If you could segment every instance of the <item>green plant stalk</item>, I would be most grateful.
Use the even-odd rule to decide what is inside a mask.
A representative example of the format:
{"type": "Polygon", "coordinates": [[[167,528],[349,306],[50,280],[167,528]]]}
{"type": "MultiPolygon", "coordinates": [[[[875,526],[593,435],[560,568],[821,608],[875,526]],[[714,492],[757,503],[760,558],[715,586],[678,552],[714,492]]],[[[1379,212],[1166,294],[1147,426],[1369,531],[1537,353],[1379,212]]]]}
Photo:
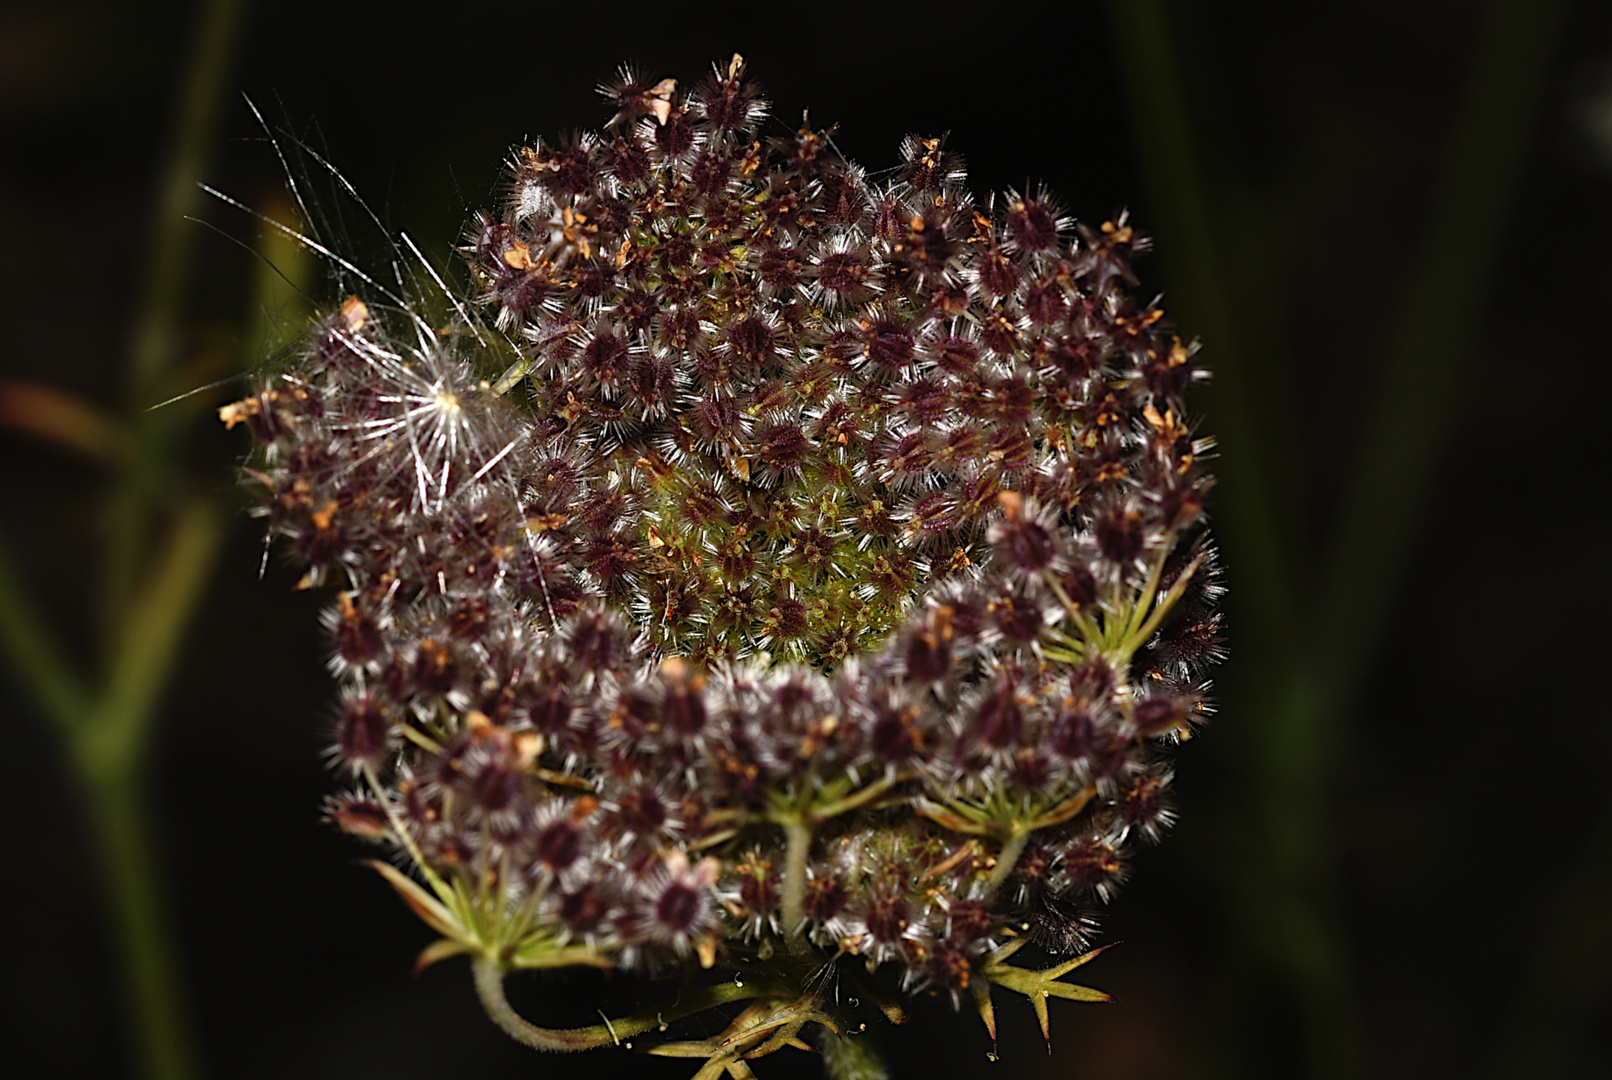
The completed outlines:
{"type": "Polygon", "coordinates": [[[174,365],[189,265],[190,230],[183,218],[195,203],[194,186],[215,139],[222,88],[242,22],[244,0],[209,0],[202,10],[180,91],[174,134],[160,180],[158,213],[128,362],[132,438],[107,501],[106,579],[103,600],[103,652],[99,680],[81,680],[25,594],[9,557],[0,549],[0,646],[46,717],[63,737],[91,819],[107,887],[110,932],[116,949],[134,1072],[150,1080],[188,1080],[197,1073],[193,1034],[182,1001],[178,968],[159,883],[144,780],[148,749],[159,696],[175,665],[184,632],[196,613],[222,537],[221,517],[205,500],[191,501],[173,511],[166,541],[152,543],[165,502],[173,437],[185,415],[178,409],[149,413],[174,365]]]}
{"type": "Polygon", "coordinates": [[[147,746],[159,696],[172,671],[184,633],[200,605],[205,584],[210,577],[223,536],[221,513],[209,502],[199,497],[178,509],[170,537],[147,569],[148,583],[125,616],[121,635],[107,663],[106,680],[97,701],[75,729],[74,749],[87,779],[94,779],[141,762],[147,746]]]}
{"type": "Polygon", "coordinates": [[[151,545],[170,476],[173,440],[189,410],[147,411],[165,395],[178,352],[195,231],[185,219],[197,206],[196,180],[204,174],[216,139],[225,86],[244,19],[245,0],[207,0],[199,12],[177,98],[173,130],[159,181],[158,206],[129,360],[128,387],[133,444],[108,497],[104,622],[108,658],[104,696],[73,742],[79,775],[92,795],[123,975],[125,1006],[139,1073],[151,1080],[188,1080],[199,1073],[194,1041],[162,899],[146,807],[144,773],[157,698],[176,661],[182,633],[195,614],[206,579],[210,578],[222,530],[215,511],[200,502],[178,511],[169,555],[152,557],[151,545]]]}
{"type": "Polygon", "coordinates": [[[1028,827],[1011,833],[1003,843],[998,853],[996,862],[987,881],[987,888],[992,894],[999,890],[1014,870],[1025,847],[1031,832],[1028,827]]]}
{"type": "Polygon", "coordinates": [[[503,989],[505,969],[493,959],[476,958],[472,965],[475,986],[484,1008],[493,1022],[518,1042],[538,1050],[567,1053],[616,1044],[650,1030],[662,1028],[669,1022],[735,1001],[775,996],[779,987],[754,982],[743,985],[730,981],[690,993],[666,1008],[576,1029],[553,1029],[538,1027],[519,1015],[509,1003],[503,989]]]}
{"type": "Polygon", "coordinates": [[[118,984],[133,1055],[141,1075],[155,1080],[183,1080],[198,1074],[193,1029],[184,1001],[172,927],[160,883],[159,860],[152,841],[154,833],[148,813],[149,797],[139,774],[145,770],[132,766],[103,772],[92,778],[80,766],[79,779],[91,795],[88,803],[95,839],[98,845],[117,962],[118,984]]]}
{"type": "Polygon", "coordinates": [[[815,1041],[823,1060],[823,1071],[828,1080],[890,1080],[890,1073],[868,1034],[836,1035],[825,1030],[815,1041]]]}
{"type": "Polygon", "coordinates": [[[24,591],[8,550],[0,543],[0,645],[15,674],[34,698],[48,720],[64,732],[69,731],[85,713],[87,706],[87,691],[65,659],[54,635],[38,616],[24,591]]]}
{"type": "Polygon", "coordinates": [[[66,742],[72,767],[85,792],[109,893],[112,936],[118,951],[127,1018],[141,1074],[156,1080],[182,1080],[195,1074],[191,1031],[180,1001],[170,930],[164,918],[143,783],[147,744],[158,694],[176,662],[183,634],[198,607],[223,534],[219,515],[208,503],[197,501],[183,509],[146,587],[131,610],[105,683],[93,697],[83,689],[23,593],[7,554],[0,549],[0,638],[10,662],[66,742]]]}
{"type": "Polygon", "coordinates": [[[1289,971],[1305,1000],[1308,1072],[1316,1076],[1358,1075],[1361,1058],[1343,937],[1330,912],[1327,825],[1331,776],[1344,726],[1379,644],[1404,574],[1456,403],[1457,375],[1474,342],[1479,306],[1494,276],[1503,220],[1521,165],[1563,5],[1496,0],[1491,6],[1436,192],[1431,225],[1386,360],[1384,382],[1342,505],[1313,625],[1301,625],[1292,605],[1296,582],[1274,516],[1275,492],[1256,429],[1254,357],[1241,351],[1179,77],[1162,0],[1116,0],[1110,5],[1117,49],[1125,63],[1139,154],[1154,203],[1177,307],[1208,336],[1217,360],[1216,414],[1225,450],[1221,517],[1254,633],[1239,658],[1259,690],[1244,701],[1261,732],[1265,828],[1276,893],[1241,897],[1248,942],[1264,942],[1273,963],[1289,971]]]}
{"type": "Polygon", "coordinates": [[[131,451],[123,458],[108,505],[103,627],[109,636],[117,635],[122,608],[132,600],[160,510],[174,437],[189,408],[149,411],[152,405],[167,398],[179,348],[195,229],[186,218],[195,214],[199,204],[198,179],[205,175],[217,136],[226,83],[244,21],[247,0],[203,0],[177,92],[170,139],[158,179],[157,206],[147,260],[139,279],[140,299],[130,348],[127,391],[133,438],[131,451]]]}
{"type": "Polygon", "coordinates": [[[183,633],[197,612],[222,539],[222,523],[214,507],[199,500],[183,510],[150,585],[128,617],[128,627],[99,701],[74,729],[71,743],[77,774],[90,795],[111,902],[111,918],[121,959],[126,1008],[144,1074],[154,1080],[181,1080],[196,1074],[193,1036],[181,993],[172,934],[165,913],[149,819],[144,778],[157,697],[178,659],[183,633]]]}
{"type": "Polygon", "coordinates": [[[781,920],[792,949],[805,951],[805,901],[807,885],[806,876],[808,859],[813,836],[812,826],[806,820],[794,820],[784,826],[787,839],[785,868],[780,899],[781,920]]]}
{"type": "Polygon", "coordinates": [[[1318,628],[1316,648],[1326,699],[1348,709],[1367,675],[1409,565],[1455,414],[1462,402],[1460,371],[1468,364],[1480,331],[1483,307],[1498,274],[1507,216],[1527,158],[1566,7],[1564,0],[1491,0],[1476,47],[1469,79],[1433,195],[1426,238],[1407,292],[1382,373],[1382,380],[1343,499],[1320,596],[1326,617],[1318,628]]]}

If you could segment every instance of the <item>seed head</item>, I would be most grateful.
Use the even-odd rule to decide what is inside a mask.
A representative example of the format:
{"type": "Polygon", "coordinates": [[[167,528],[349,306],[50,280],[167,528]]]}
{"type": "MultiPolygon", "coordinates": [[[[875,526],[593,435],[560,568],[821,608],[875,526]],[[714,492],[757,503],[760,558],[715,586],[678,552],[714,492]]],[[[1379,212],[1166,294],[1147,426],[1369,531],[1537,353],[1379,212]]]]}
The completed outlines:
{"type": "Polygon", "coordinates": [[[603,132],[516,149],[502,206],[473,217],[463,237],[468,296],[436,289],[348,298],[309,328],[301,357],[220,415],[252,430],[259,511],[308,586],[338,589],[324,620],[342,693],[332,756],[368,789],[338,796],[327,813],[344,830],[395,844],[438,897],[410,900],[454,947],[503,967],[578,963],[656,971],[684,960],[789,974],[856,956],[911,991],[1030,985],[1001,966],[1024,930],[1052,951],[1084,950],[1136,839],[1155,840],[1173,819],[1166,749],[1189,737],[1207,713],[1205,671],[1223,656],[1217,560],[1205,528],[1208,440],[1195,435],[1183,393],[1204,371],[1158,307],[1130,296],[1131,258],[1147,246],[1127,219],[1078,226],[1045,191],[974,200],[961,158],[940,138],[911,136],[881,180],[839,157],[826,130],[764,136],[767,107],[736,57],[690,91],[626,71],[604,91],[615,113],[603,132]]]}

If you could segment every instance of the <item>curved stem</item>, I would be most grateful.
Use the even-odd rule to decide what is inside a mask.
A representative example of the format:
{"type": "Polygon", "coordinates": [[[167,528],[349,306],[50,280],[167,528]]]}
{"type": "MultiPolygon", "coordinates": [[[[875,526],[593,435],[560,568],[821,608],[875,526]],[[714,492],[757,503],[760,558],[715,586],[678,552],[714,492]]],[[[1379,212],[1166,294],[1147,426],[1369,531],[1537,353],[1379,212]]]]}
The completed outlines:
{"type": "Polygon", "coordinates": [[[473,964],[473,974],[478,995],[489,1017],[507,1034],[524,1045],[540,1050],[555,1052],[576,1052],[611,1044],[619,1039],[621,1032],[614,1024],[562,1030],[542,1028],[532,1024],[519,1015],[508,1002],[503,989],[504,969],[494,961],[479,957],[473,964]]]}
{"type": "Polygon", "coordinates": [[[520,1016],[508,1002],[503,989],[505,969],[494,960],[479,958],[473,961],[473,975],[477,993],[489,1017],[507,1034],[524,1045],[543,1051],[569,1053],[615,1044],[651,1029],[663,1027],[668,1022],[734,1001],[773,996],[779,992],[775,986],[759,982],[742,985],[726,982],[688,994],[671,1006],[596,1025],[569,1029],[553,1029],[536,1026],[520,1016]]]}

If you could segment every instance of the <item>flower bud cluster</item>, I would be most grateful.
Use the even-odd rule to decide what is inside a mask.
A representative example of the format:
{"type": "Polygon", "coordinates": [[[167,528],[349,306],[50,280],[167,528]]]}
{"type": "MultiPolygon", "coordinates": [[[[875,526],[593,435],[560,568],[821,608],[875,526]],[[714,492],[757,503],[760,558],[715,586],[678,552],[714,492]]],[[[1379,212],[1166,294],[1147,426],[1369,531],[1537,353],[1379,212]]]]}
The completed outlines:
{"type": "Polygon", "coordinates": [[[880,181],[838,156],[825,130],[764,138],[766,108],[735,58],[690,94],[627,77],[608,91],[618,112],[606,131],[516,152],[504,208],[471,221],[464,248],[474,288],[439,322],[410,305],[354,297],[310,328],[300,359],[222,415],[256,435],[260,510],[309,585],[338,590],[325,618],[340,690],[331,755],[354,788],[331,802],[333,820],[405,853],[446,906],[420,909],[453,945],[511,967],[590,963],[651,969],[692,956],[708,967],[819,951],[893,969],[904,987],[967,991],[995,950],[1025,930],[1056,951],[1083,949],[1093,909],[1123,880],[1129,847],[1170,823],[1168,749],[1204,716],[1205,669],[1221,657],[1216,560],[1204,527],[1206,442],[1187,421],[1183,393],[1204,372],[1155,306],[1132,297],[1131,257],[1145,245],[1124,218],[1087,229],[1043,193],[974,200],[960,159],[938,138],[908,138],[899,168],[880,181]]]}

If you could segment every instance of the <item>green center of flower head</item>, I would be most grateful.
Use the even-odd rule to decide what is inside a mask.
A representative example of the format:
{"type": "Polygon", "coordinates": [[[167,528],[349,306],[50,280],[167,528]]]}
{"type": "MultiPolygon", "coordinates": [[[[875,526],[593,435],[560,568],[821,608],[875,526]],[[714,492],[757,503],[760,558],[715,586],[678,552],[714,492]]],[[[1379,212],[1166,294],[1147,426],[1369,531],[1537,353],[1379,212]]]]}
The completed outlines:
{"type": "Polygon", "coordinates": [[[908,138],[895,173],[877,182],[836,154],[826,132],[763,135],[764,107],[735,59],[689,96],[628,78],[610,91],[619,111],[604,133],[516,152],[504,210],[473,219],[464,246],[475,288],[429,319],[430,296],[355,296],[310,329],[302,358],[223,416],[250,423],[261,444],[262,511],[313,584],[341,588],[327,616],[342,693],[333,754],[363,786],[332,804],[336,822],[395,847],[425,882],[384,870],[443,940],[426,958],[471,953],[493,1018],[530,1044],[570,1050],[606,1035],[533,1028],[502,1003],[502,971],[579,964],[657,969],[686,960],[765,975],[748,994],[788,1023],[749,1018],[707,1056],[761,1053],[838,1019],[798,976],[832,960],[903,987],[974,994],[988,1020],[991,984],[1032,997],[1098,995],[1056,980],[1080,959],[1036,973],[1005,963],[1028,939],[1055,952],[1080,952],[1123,871],[1126,847],[1167,824],[1165,746],[1186,737],[1202,713],[1201,670],[1220,657],[1216,577],[1202,519],[1207,479],[1181,396],[1201,370],[1155,308],[1126,294],[1139,239],[1125,221],[1077,227],[1042,193],[975,202],[944,140],[908,138]]]}

